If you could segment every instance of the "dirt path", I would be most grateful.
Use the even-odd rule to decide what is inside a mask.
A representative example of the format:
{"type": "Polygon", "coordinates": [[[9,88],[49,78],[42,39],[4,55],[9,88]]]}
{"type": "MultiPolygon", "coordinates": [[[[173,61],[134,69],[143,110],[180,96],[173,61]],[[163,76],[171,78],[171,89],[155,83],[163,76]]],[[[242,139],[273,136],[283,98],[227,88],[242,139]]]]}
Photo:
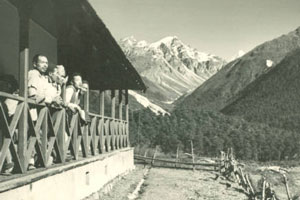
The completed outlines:
{"type": "MultiPolygon", "coordinates": [[[[137,199],[144,200],[200,200],[204,199],[221,200],[227,199],[236,200],[248,199],[244,194],[238,191],[238,185],[232,184],[229,188],[226,184],[227,182],[223,180],[214,180],[215,174],[205,171],[180,170],[163,168],[152,168],[149,172],[141,188],[139,196],[137,199]]],[[[128,196],[133,192],[140,181],[144,177],[145,169],[141,166],[137,166],[137,168],[134,172],[127,175],[121,180],[117,182],[109,194],[104,195],[101,199],[108,200],[123,200],[128,199],[128,196]]]]}
{"type": "Polygon", "coordinates": [[[177,200],[198,200],[203,199],[222,200],[226,199],[237,200],[242,200],[248,198],[243,194],[237,191],[238,187],[237,185],[226,186],[227,181],[221,180],[215,180],[215,174],[205,171],[197,171],[193,172],[192,170],[181,170],[162,168],[152,168],[149,174],[148,180],[146,178],[144,191],[141,195],[141,200],[155,200],[153,199],[162,200],[172,199],[177,200]]]}

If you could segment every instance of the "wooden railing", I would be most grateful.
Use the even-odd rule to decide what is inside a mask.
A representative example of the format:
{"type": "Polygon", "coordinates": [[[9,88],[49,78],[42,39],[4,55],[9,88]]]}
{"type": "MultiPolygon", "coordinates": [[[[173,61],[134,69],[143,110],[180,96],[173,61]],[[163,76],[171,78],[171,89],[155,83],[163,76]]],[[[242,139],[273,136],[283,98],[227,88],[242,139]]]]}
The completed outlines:
{"type": "MultiPolygon", "coordinates": [[[[3,169],[4,164],[8,156],[11,156],[14,164],[14,173],[26,173],[31,159],[34,158],[36,166],[46,168],[53,164],[51,161],[54,157],[54,163],[64,163],[70,160],[76,160],[100,154],[127,147],[129,146],[128,119],[128,98],[126,101],[126,120],[118,119],[114,117],[108,117],[98,114],[89,113],[91,119],[91,123],[83,123],[80,119],[79,114],[68,114],[65,108],[58,109],[50,107],[44,104],[40,105],[35,104],[32,100],[22,97],[16,96],[2,92],[0,92],[0,124],[0,169],[3,169]],[[3,100],[7,98],[19,101],[15,112],[10,120],[5,110],[3,100]],[[35,122],[32,118],[30,112],[32,108],[37,108],[38,117],[35,122]]],[[[104,99],[104,93],[101,98],[104,99]]]]}

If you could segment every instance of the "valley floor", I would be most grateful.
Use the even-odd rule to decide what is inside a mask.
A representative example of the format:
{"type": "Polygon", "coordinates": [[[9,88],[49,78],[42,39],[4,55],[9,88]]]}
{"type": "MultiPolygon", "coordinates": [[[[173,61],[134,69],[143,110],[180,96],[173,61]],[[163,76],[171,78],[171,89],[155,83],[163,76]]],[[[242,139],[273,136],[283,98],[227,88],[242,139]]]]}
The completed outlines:
{"type": "Polygon", "coordinates": [[[215,172],[198,170],[194,172],[191,170],[171,169],[165,168],[153,168],[149,169],[142,166],[138,165],[135,170],[116,183],[111,191],[107,194],[103,195],[101,199],[110,200],[118,200],[133,199],[132,194],[139,182],[144,177],[144,173],[148,171],[148,173],[142,186],[137,197],[138,199],[145,200],[200,200],[204,199],[221,200],[225,199],[238,200],[247,199],[247,196],[240,191],[240,187],[234,183],[230,183],[231,187],[227,187],[229,182],[221,179],[215,180],[216,174],[215,172]]]}

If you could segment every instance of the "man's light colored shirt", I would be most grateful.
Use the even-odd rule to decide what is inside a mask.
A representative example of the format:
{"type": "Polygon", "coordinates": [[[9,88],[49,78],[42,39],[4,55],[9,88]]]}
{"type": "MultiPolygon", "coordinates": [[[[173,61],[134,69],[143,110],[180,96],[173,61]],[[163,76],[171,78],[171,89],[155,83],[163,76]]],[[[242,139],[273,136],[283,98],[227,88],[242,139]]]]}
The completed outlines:
{"type": "Polygon", "coordinates": [[[44,75],[41,74],[38,70],[34,69],[33,69],[28,72],[28,84],[29,92],[28,97],[34,99],[38,98],[36,97],[45,98],[46,94],[46,90],[48,82],[48,78],[44,75]]]}
{"type": "Polygon", "coordinates": [[[45,92],[45,101],[46,103],[50,103],[56,98],[61,95],[61,88],[59,84],[58,86],[58,84],[54,82],[49,78],[45,92]]]}

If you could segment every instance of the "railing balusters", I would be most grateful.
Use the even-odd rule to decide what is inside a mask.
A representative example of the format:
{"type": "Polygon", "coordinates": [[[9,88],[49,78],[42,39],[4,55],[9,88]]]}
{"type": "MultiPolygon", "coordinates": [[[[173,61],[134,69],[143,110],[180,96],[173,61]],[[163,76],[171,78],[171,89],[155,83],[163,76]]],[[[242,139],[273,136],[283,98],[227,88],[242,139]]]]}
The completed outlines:
{"type": "Polygon", "coordinates": [[[112,89],[112,108],[111,117],[104,116],[104,91],[100,91],[100,115],[90,113],[91,123],[84,124],[80,121],[79,114],[67,114],[66,109],[59,109],[49,108],[44,105],[36,105],[29,99],[27,104],[26,98],[15,98],[8,94],[1,92],[0,96],[6,98],[11,98],[19,102],[17,106],[16,111],[9,125],[1,102],[0,107],[1,134],[4,134],[3,143],[0,147],[0,169],[2,168],[7,155],[12,155],[15,165],[15,170],[22,173],[26,172],[30,160],[36,153],[38,160],[38,166],[45,167],[51,164],[50,157],[53,156],[56,163],[64,163],[69,149],[75,160],[79,160],[79,156],[86,157],[90,155],[95,155],[123,148],[129,146],[128,127],[128,91],[125,92],[125,97],[126,119],[123,121],[122,102],[122,90],[119,91],[119,115],[117,120],[115,114],[115,91],[112,89]],[[35,121],[32,120],[28,104],[38,108],[38,119],[35,121]],[[14,145],[13,139],[16,128],[18,128],[18,144],[14,145]],[[81,152],[79,151],[81,146],[81,152]]]}
{"type": "Polygon", "coordinates": [[[61,162],[64,163],[65,161],[65,141],[66,137],[65,139],[66,127],[66,112],[63,108],[63,110],[61,110],[62,114],[62,117],[59,129],[57,134],[57,138],[58,144],[61,154],[61,162]]]}

